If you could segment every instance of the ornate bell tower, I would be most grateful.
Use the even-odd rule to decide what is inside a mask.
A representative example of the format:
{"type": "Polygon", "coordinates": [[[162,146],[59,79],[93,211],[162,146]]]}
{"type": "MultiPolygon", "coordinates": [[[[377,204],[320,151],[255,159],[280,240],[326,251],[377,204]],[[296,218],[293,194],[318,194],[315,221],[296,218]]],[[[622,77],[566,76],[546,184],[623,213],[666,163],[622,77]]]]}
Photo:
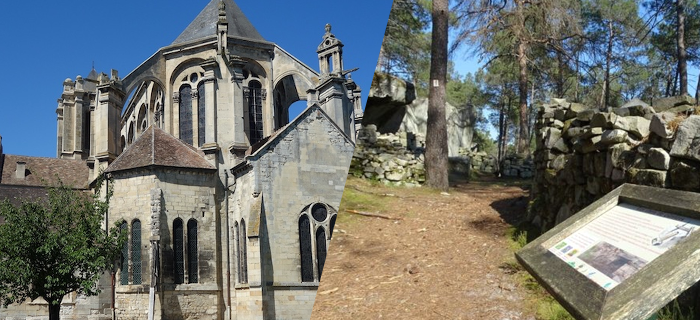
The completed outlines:
{"type": "Polygon", "coordinates": [[[315,99],[308,99],[310,104],[316,100],[321,107],[345,133],[349,137],[354,141],[355,137],[354,110],[354,105],[355,95],[352,88],[347,86],[351,83],[344,77],[350,72],[355,70],[344,70],[343,65],[342,52],[343,44],[331,32],[331,24],[326,24],[322,43],[318,47],[317,51],[319,59],[320,71],[320,79],[319,84],[315,89],[311,90],[315,99]]]}

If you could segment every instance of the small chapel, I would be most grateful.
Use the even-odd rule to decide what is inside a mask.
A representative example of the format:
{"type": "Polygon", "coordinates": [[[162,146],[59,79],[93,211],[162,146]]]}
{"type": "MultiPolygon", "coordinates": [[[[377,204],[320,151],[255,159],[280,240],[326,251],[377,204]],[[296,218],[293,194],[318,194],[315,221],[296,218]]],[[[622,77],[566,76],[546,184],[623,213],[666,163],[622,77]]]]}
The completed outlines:
{"type": "MultiPolygon", "coordinates": [[[[159,50],[123,78],[114,69],[108,74],[92,71],[85,77],[65,80],[57,109],[57,159],[50,159],[2,154],[0,139],[0,198],[42,196],[37,173],[60,176],[79,189],[89,190],[100,175],[108,176],[113,192],[105,225],[118,226],[129,235],[116,269],[106,273],[100,283],[103,292],[95,297],[65,296],[62,306],[62,319],[308,319],[311,314],[354,147],[356,127],[362,121],[361,90],[343,66],[343,45],[327,24],[318,48],[319,71],[313,69],[274,43],[263,38],[232,0],[212,0],[173,42],[159,50]],[[290,106],[297,101],[306,101],[306,108],[295,118],[290,117],[290,106]]],[[[0,310],[0,319],[35,319],[48,311],[44,302],[36,301],[0,310]]]]}

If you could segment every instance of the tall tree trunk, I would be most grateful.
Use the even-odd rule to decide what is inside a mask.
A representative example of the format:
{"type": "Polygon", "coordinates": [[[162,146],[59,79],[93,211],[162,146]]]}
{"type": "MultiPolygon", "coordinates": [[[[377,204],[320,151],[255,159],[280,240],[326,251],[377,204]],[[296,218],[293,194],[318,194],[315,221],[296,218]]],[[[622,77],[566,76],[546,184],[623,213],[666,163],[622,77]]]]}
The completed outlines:
{"type": "Polygon", "coordinates": [[[613,43],[614,33],[613,25],[612,21],[608,21],[608,33],[609,31],[608,46],[606,52],[606,64],[604,86],[605,84],[604,93],[604,103],[601,109],[605,109],[609,106],[610,90],[610,72],[612,60],[613,43]]]}
{"type": "Polygon", "coordinates": [[[677,0],[676,10],[677,16],[677,40],[678,62],[678,71],[680,79],[680,88],[679,95],[687,94],[688,90],[687,77],[687,56],[685,40],[685,0],[677,0]]]}
{"type": "Polygon", "coordinates": [[[576,63],[575,61],[576,67],[576,79],[574,97],[574,101],[576,102],[580,102],[579,97],[579,93],[580,73],[580,51],[582,50],[577,50],[576,57],[576,63]]]}
{"type": "Polygon", "coordinates": [[[695,97],[696,101],[700,101],[700,75],[699,73],[698,80],[696,88],[695,97]]]}
{"type": "Polygon", "coordinates": [[[432,10],[432,34],[431,57],[429,99],[427,124],[425,162],[427,186],[445,191],[449,189],[448,170],[448,150],[445,107],[446,101],[446,82],[448,58],[448,0],[434,0],[432,10]]]}
{"type": "Polygon", "coordinates": [[[49,313],[49,320],[59,320],[60,318],[60,309],[61,305],[59,300],[58,302],[48,301],[49,313]]]}
{"type": "Polygon", "coordinates": [[[498,126],[499,130],[498,141],[498,151],[497,158],[498,174],[502,173],[502,169],[501,164],[503,157],[503,150],[504,140],[505,110],[504,112],[505,107],[505,103],[501,102],[499,110],[499,115],[498,126]]]}
{"type": "Polygon", "coordinates": [[[672,88],[671,95],[675,96],[678,95],[678,84],[679,76],[680,74],[678,70],[675,71],[675,73],[672,88]]]}
{"type": "Polygon", "coordinates": [[[529,149],[526,142],[529,135],[527,131],[528,123],[527,124],[528,98],[528,69],[526,52],[528,44],[523,40],[521,40],[518,45],[518,57],[517,55],[519,66],[519,114],[520,118],[519,125],[519,133],[517,143],[517,151],[518,155],[525,156],[529,154],[529,149]]]}
{"type": "MultiPolygon", "coordinates": [[[[558,69],[556,81],[556,94],[558,98],[564,98],[564,68],[565,66],[563,54],[560,50],[557,50],[556,52],[558,67],[558,69]]],[[[534,94],[533,97],[534,99],[534,94]]]]}
{"type": "Polygon", "coordinates": [[[674,74],[672,70],[668,64],[667,65],[667,70],[671,70],[666,74],[666,83],[665,96],[671,96],[671,91],[673,84],[674,78],[674,74]]]}

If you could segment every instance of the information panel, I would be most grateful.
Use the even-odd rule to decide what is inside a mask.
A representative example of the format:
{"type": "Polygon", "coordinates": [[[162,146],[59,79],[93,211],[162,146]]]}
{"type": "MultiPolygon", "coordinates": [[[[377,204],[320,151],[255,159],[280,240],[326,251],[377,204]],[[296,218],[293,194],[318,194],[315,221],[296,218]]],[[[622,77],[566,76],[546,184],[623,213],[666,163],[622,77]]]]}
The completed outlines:
{"type": "Polygon", "coordinates": [[[606,290],[610,290],[616,286],[685,238],[692,232],[700,227],[700,221],[694,219],[623,203],[612,208],[587,224],[582,228],[550,248],[548,250],[606,290]]]}

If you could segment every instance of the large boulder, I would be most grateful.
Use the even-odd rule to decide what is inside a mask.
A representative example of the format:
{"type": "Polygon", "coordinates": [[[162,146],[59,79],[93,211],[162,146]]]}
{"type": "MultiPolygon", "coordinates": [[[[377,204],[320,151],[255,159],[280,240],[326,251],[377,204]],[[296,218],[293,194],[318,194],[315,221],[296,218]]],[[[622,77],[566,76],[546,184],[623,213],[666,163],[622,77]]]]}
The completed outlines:
{"type": "MultiPolygon", "coordinates": [[[[449,157],[458,156],[460,148],[465,149],[471,149],[472,145],[473,130],[476,120],[476,113],[474,107],[470,105],[466,105],[461,107],[456,107],[446,102],[446,107],[448,146],[449,157]]],[[[426,137],[427,125],[428,98],[419,98],[406,107],[406,112],[400,127],[401,131],[414,133],[426,137]]]]}
{"type": "Polygon", "coordinates": [[[671,149],[671,156],[696,160],[700,160],[700,116],[694,115],[682,121],[677,131],[675,140],[671,149]]]}
{"type": "Polygon", "coordinates": [[[368,95],[368,99],[385,104],[396,105],[405,105],[409,104],[415,100],[416,96],[414,85],[395,76],[383,73],[375,73],[373,79],[370,90],[368,95]]]}
{"type": "Polygon", "coordinates": [[[688,95],[683,95],[681,96],[668,97],[660,98],[656,98],[652,100],[652,106],[656,112],[664,112],[675,107],[695,105],[696,103],[695,99],[688,95]]]}
{"type": "Polygon", "coordinates": [[[654,133],[658,136],[662,138],[668,139],[672,137],[674,132],[670,125],[671,121],[673,121],[677,116],[676,114],[663,112],[665,113],[658,113],[653,116],[650,122],[650,131],[654,133]]]}
{"type": "Polygon", "coordinates": [[[414,85],[399,78],[391,75],[380,73],[375,73],[364,113],[362,125],[368,125],[373,124],[377,126],[377,130],[381,133],[396,133],[400,127],[406,111],[406,105],[415,100],[415,90],[414,85]]]}

